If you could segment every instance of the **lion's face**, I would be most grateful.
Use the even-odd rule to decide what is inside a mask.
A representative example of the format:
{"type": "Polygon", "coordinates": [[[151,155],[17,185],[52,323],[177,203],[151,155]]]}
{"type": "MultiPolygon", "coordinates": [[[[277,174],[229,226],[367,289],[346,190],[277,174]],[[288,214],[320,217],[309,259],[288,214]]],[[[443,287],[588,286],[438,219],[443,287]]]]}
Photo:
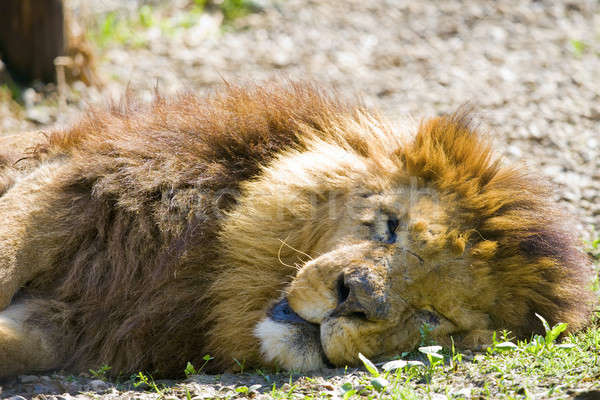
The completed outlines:
{"type": "Polygon", "coordinates": [[[413,349],[419,342],[426,323],[434,339],[443,341],[449,334],[486,328],[489,321],[486,315],[466,306],[481,303],[473,300],[479,292],[467,273],[468,260],[463,256],[465,240],[452,231],[450,218],[433,190],[406,188],[373,193],[354,193],[345,199],[346,208],[338,218],[330,249],[303,265],[281,298],[273,304],[255,331],[261,342],[261,349],[266,359],[287,369],[304,370],[319,368],[328,364],[339,366],[355,364],[359,352],[369,357],[382,357],[413,349]],[[464,298],[464,293],[469,293],[469,299],[464,298]]]}

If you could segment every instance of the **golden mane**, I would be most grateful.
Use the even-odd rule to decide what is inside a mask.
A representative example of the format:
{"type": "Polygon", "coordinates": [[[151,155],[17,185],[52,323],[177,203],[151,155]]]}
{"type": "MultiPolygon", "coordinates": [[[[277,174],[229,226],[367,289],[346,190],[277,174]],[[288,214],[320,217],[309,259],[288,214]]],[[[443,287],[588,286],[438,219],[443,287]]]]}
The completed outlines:
{"type": "Polygon", "coordinates": [[[594,302],[589,286],[591,264],[587,256],[578,249],[578,242],[566,225],[566,218],[551,200],[551,189],[545,180],[529,174],[526,170],[502,166],[501,161],[493,156],[491,145],[472,128],[468,113],[459,113],[451,116],[432,119],[422,124],[412,145],[401,150],[407,171],[427,184],[434,185],[448,201],[455,204],[454,219],[461,222],[459,237],[470,240],[469,253],[480,260],[474,267],[475,271],[492,267],[492,277],[504,290],[496,300],[498,308],[492,315],[497,326],[512,327],[514,334],[523,337],[535,331],[542,331],[540,321],[531,313],[522,312],[527,309],[549,317],[549,323],[568,322],[573,331],[580,329],[586,322],[594,302]]]}

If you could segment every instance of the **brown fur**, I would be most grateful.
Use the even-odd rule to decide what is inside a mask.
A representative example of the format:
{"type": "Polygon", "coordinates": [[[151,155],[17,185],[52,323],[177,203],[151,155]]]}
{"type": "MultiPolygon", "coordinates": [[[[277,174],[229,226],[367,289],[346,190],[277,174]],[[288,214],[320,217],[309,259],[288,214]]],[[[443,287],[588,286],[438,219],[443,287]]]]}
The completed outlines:
{"type": "MultiPolygon", "coordinates": [[[[29,324],[44,328],[64,357],[54,366],[78,370],[108,364],[116,374],[146,369],[164,375],[180,375],[187,361],[201,366],[204,354],[216,356],[212,369],[233,368],[234,358],[252,365],[264,364],[253,328],[284,290],[293,300],[295,275],[306,261],[328,253],[339,240],[340,215],[325,217],[333,204],[343,205],[361,187],[377,192],[394,185],[405,185],[416,179],[417,188],[433,187],[440,195],[448,223],[440,240],[418,249],[423,260],[445,260],[452,254],[464,256],[477,285],[474,292],[485,298],[475,307],[491,319],[490,329],[507,328],[522,337],[541,328],[533,313],[543,314],[551,322],[568,322],[572,331],[581,327],[587,318],[592,300],[587,289],[588,263],[561,225],[561,217],[546,200],[547,192],[521,171],[502,167],[462,115],[432,119],[422,124],[414,141],[407,144],[378,116],[325,95],[313,86],[299,84],[244,88],[232,86],[204,100],[188,94],[171,99],[159,98],[149,107],[129,102],[104,111],[93,111],[72,129],[50,132],[47,142],[34,150],[40,165],[0,197],[0,212],[7,212],[7,226],[0,229],[0,277],[3,306],[18,300],[35,304],[29,324]],[[337,149],[365,163],[365,170],[353,171],[356,164],[332,161],[332,168],[326,165],[329,150],[334,161],[337,149]],[[313,152],[316,161],[284,167],[288,159],[313,152]],[[11,208],[17,198],[25,205],[17,212],[11,208]]],[[[410,225],[411,244],[428,242],[420,238],[433,222],[423,221],[410,225]]]]}

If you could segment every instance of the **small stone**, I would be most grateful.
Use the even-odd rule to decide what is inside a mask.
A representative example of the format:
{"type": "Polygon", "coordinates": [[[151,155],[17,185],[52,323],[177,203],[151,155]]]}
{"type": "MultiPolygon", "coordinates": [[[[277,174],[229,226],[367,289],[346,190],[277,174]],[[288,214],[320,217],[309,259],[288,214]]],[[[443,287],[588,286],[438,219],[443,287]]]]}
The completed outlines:
{"type": "Polygon", "coordinates": [[[28,383],[38,382],[39,381],[39,377],[38,376],[30,375],[21,375],[19,378],[20,382],[23,383],[27,384],[28,383]]]}
{"type": "Polygon", "coordinates": [[[25,108],[29,108],[33,107],[36,101],[40,97],[33,88],[26,88],[22,93],[23,102],[25,103],[25,108]]]}
{"type": "MultiPolygon", "coordinates": [[[[249,392],[255,392],[263,386],[259,384],[253,384],[255,385],[251,385],[248,389],[249,389],[249,392]]],[[[289,385],[287,386],[289,387],[289,385]]],[[[289,388],[287,389],[289,390],[289,388]]]]}
{"type": "Polygon", "coordinates": [[[46,393],[52,390],[53,389],[52,386],[49,386],[45,384],[35,384],[34,383],[32,392],[36,394],[39,394],[46,393]]]}
{"type": "Polygon", "coordinates": [[[473,352],[469,350],[464,350],[463,352],[462,350],[463,360],[468,361],[473,361],[474,357],[473,352]]]}
{"type": "Polygon", "coordinates": [[[288,383],[285,383],[285,384],[281,386],[280,390],[286,392],[284,391],[289,391],[291,387],[288,383]]]}
{"type": "MultiPolygon", "coordinates": [[[[217,391],[213,388],[206,388],[208,389],[199,394],[191,398],[193,399],[190,400],[200,400],[213,399],[218,396],[217,395],[217,391]]],[[[238,394],[232,391],[230,392],[229,392],[227,397],[232,397],[238,394]]]]}
{"type": "Polygon", "coordinates": [[[594,108],[592,110],[591,108],[589,115],[587,115],[588,118],[594,121],[600,121],[600,109],[594,108]]]}
{"type": "Polygon", "coordinates": [[[514,145],[510,145],[507,150],[509,154],[518,158],[522,157],[522,152],[520,148],[514,145]]]}
{"type": "Polygon", "coordinates": [[[38,107],[27,109],[26,114],[27,119],[36,123],[44,125],[48,124],[52,121],[51,112],[51,108],[43,106],[38,106],[38,107]]]}
{"type": "Polygon", "coordinates": [[[430,394],[430,399],[435,400],[446,400],[447,398],[447,396],[439,393],[434,393],[430,394]]]}
{"type": "Polygon", "coordinates": [[[471,398],[472,387],[471,386],[460,389],[452,394],[457,397],[461,397],[467,399],[471,398]]]}
{"type": "Polygon", "coordinates": [[[598,147],[599,143],[599,142],[597,139],[593,138],[589,138],[586,142],[586,146],[591,149],[595,149],[598,147]]]}
{"type": "Polygon", "coordinates": [[[75,398],[69,394],[67,393],[65,393],[61,395],[57,395],[56,398],[58,400],[74,400],[75,398]]]}
{"type": "Polygon", "coordinates": [[[88,383],[88,384],[94,391],[98,391],[106,389],[109,387],[109,384],[101,380],[93,380],[88,383]]]}

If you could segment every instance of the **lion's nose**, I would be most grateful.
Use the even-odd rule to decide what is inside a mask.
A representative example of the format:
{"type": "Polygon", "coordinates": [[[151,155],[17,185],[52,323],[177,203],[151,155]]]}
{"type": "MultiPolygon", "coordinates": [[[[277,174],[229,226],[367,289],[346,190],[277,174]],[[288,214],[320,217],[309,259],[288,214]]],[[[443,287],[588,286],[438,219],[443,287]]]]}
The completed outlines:
{"type": "Polygon", "coordinates": [[[338,304],[330,316],[337,317],[341,316],[359,318],[367,320],[383,320],[387,318],[389,310],[389,306],[386,301],[385,290],[382,283],[373,274],[354,271],[355,272],[344,273],[339,276],[337,282],[338,304]]]}

